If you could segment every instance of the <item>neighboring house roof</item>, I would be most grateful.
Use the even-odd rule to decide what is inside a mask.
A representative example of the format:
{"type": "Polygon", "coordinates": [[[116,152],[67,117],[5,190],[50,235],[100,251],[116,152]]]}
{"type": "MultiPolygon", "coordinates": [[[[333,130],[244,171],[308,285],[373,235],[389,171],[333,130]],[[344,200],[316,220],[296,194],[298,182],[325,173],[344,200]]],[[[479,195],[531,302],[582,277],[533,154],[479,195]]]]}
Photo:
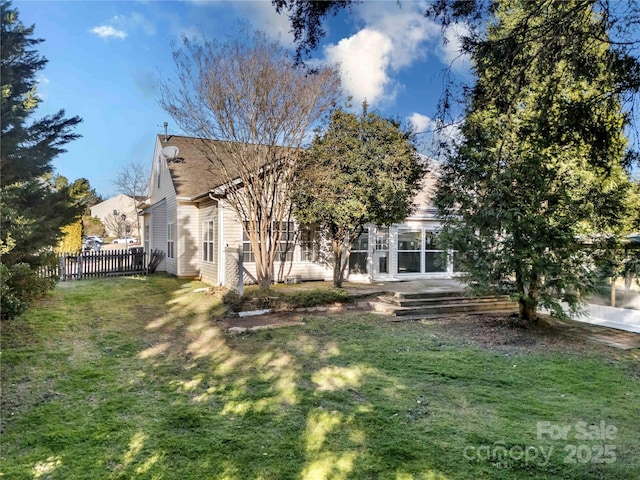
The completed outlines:
{"type": "Polygon", "coordinates": [[[103,201],[89,208],[93,212],[99,212],[103,210],[112,213],[113,208],[118,207],[122,205],[126,205],[127,209],[132,203],[132,197],[124,194],[118,194],[103,201]]]}

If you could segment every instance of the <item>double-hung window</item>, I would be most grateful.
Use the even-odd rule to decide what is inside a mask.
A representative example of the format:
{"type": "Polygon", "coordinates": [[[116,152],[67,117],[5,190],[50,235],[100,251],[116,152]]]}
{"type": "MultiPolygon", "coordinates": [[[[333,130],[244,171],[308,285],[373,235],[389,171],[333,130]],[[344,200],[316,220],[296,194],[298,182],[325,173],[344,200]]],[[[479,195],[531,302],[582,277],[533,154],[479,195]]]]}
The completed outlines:
{"type": "Polygon", "coordinates": [[[202,240],[203,261],[208,263],[214,262],[215,258],[215,223],[213,220],[209,220],[204,222],[203,221],[202,240]]]}
{"type": "MultiPolygon", "coordinates": [[[[292,220],[288,222],[274,222],[272,233],[280,232],[280,241],[277,246],[277,250],[276,261],[292,261],[296,235],[295,224],[292,220]]],[[[253,251],[249,237],[243,228],[243,262],[248,263],[255,262],[255,255],[253,251]]],[[[249,222],[245,222],[245,226],[248,228],[249,222]]]]}
{"type": "Polygon", "coordinates": [[[319,260],[320,246],[320,232],[317,224],[301,225],[300,234],[300,241],[301,261],[305,261],[314,262],[319,260]]]}
{"type": "Polygon", "coordinates": [[[274,223],[274,233],[280,230],[280,241],[278,247],[278,253],[276,257],[276,260],[281,262],[293,260],[293,254],[295,243],[295,225],[293,221],[284,222],[274,223]]]}
{"type": "MultiPolygon", "coordinates": [[[[243,240],[242,246],[243,248],[243,263],[251,263],[255,262],[255,258],[254,254],[252,250],[250,239],[245,230],[245,228],[243,228],[242,236],[243,240]]],[[[245,226],[247,230],[248,228],[249,222],[245,221],[245,226]]]]}
{"type": "Polygon", "coordinates": [[[150,243],[150,225],[145,223],[144,228],[144,250],[148,255],[150,252],[150,247],[149,249],[150,243]]]}

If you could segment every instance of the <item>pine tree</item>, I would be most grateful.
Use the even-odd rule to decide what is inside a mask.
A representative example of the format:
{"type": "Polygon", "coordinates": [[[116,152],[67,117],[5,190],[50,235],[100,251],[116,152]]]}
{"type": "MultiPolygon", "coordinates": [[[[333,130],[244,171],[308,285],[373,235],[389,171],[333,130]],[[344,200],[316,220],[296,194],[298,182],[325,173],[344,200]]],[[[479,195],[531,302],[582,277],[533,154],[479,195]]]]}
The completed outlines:
{"type": "Polygon", "coordinates": [[[441,239],[459,252],[459,259],[470,280],[478,287],[505,286],[518,301],[522,320],[536,321],[539,306],[548,308],[558,315],[564,315],[560,301],[566,302],[575,313],[588,295],[602,285],[596,271],[601,250],[593,239],[615,234],[624,216],[629,178],[623,167],[627,149],[624,127],[627,119],[621,105],[621,87],[630,71],[622,58],[612,49],[596,13],[581,2],[531,2],[515,0],[496,3],[494,22],[489,25],[485,38],[471,49],[477,80],[469,95],[461,142],[457,150],[444,161],[436,201],[444,223],[441,239]]]}
{"type": "Polygon", "coordinates": [[[25,27],[19,19],[17,10],[6,0],[0,3],[1,24],[0,75],[2,100],[1,107],[2,121],[0,155],[0,253],[2,261],[2,277],[0,281],[2,292],[2,318],[9,318],[24,310],[27,301],[46,287],[35,275],[37,267],[46,261],[46,255],[38,255],[57,244],[63,227],[75,221],[83,208],[77,185],[56,185],[52,175],[52,160],[64,151],[64,145],[80,136],[71,131],[82,120],[78,117],[66,118],[64,110],[36,120],[32,118],[40,101],[36,92],[38,72],[44,68],[47,61],[34,49],[42,40],[33,37],[34,26],[25,27]]]}

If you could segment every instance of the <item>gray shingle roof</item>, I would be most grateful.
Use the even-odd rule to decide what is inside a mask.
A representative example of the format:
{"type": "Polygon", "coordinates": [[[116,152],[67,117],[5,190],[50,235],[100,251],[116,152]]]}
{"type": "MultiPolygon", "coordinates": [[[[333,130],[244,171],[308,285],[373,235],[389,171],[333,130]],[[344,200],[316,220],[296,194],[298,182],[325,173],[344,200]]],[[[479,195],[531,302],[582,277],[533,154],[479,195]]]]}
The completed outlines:
{"type": "MultiPolygon", "coordinates": [[[[220,165],[211,152],[214,147],[219,156],[224,150],[225,142],[173,135],[167,136],[167,141],[164,140],[164,135],[160,134],[158,138],[162,147],[175,146],[180,150],[176,160],[168,160],[167,164],[178,197],[192,198],[205,193],[225,183],[225,176],[220,165]]],[[[231,159],[225,160],[228,168],[232,167],[231,159]]]]}
{"type": "MultiPolygon", "coordinates": [[[[234,161],[240,151],[236,146],[241,145],[230,142],[217,140],[206,140],[197,138],[173,135],[165,136],[159,133],[158,138],[162,147],[174,146],[180,149],[176,160],[167,160],[167,165],[178,197],[191,198],[204,195],[211,190],[226,184],[228,178],[224,173],[222,165],[226,168],[228,174],[234,179],[240,176],[234,161]]],[[[286,156],[288,151],[295,150],[284,147],[277,147],[268,152],[269,146],[247,145],[250,153],[252,149],[258,155],[257,164],[263,164],[270,155],[273,162],[273,155],[280,154],[286,156]]],[[[248,150],[244,150],[243,155],[247,154],[248,150]]]]}

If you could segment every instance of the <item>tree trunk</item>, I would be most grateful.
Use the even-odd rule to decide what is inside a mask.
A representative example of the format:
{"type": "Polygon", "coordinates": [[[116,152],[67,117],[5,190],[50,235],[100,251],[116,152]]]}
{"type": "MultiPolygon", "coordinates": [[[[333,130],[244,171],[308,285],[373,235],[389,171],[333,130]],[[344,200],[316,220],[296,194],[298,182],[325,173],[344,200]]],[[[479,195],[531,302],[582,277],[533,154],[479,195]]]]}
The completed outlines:
{"type": "Polygon", "coordinates": [[[518,301],[519,311],[519,319],[529,323],[534,323],[538,321],[537,311],[540,289],[540,281],[537,273],[531,273],[528,288],[526,288],[522,278],[522,274],[516,272],[516,284],[517,288],[520,293],[520,297],[518,301]]]}
{"type": "Polygon", "coordinates": [[[519,306],[519,318],[524,321],[528,323],[533,323],[537,322],[537,301],[534,305],[529,296],[524,298],[520,298],[518,302],[519,306]]]}
{"type": "Polygon", "coordinates": [[[342,264],[343,258],[343,252],[342,245],[334,240],[333,243],[333,253],[334,257],[333,268],[333,283],[334,287],[338,288],[342,288],[343,274],[343,268],[342,264]]]}
{"type": "Polygon", "coordinates": [[[261,290],[265,290],[269,289],[272,283],[272,279],[268,276],[263,276],[263,277],[259,279],[258,285],[261,290]]]}

